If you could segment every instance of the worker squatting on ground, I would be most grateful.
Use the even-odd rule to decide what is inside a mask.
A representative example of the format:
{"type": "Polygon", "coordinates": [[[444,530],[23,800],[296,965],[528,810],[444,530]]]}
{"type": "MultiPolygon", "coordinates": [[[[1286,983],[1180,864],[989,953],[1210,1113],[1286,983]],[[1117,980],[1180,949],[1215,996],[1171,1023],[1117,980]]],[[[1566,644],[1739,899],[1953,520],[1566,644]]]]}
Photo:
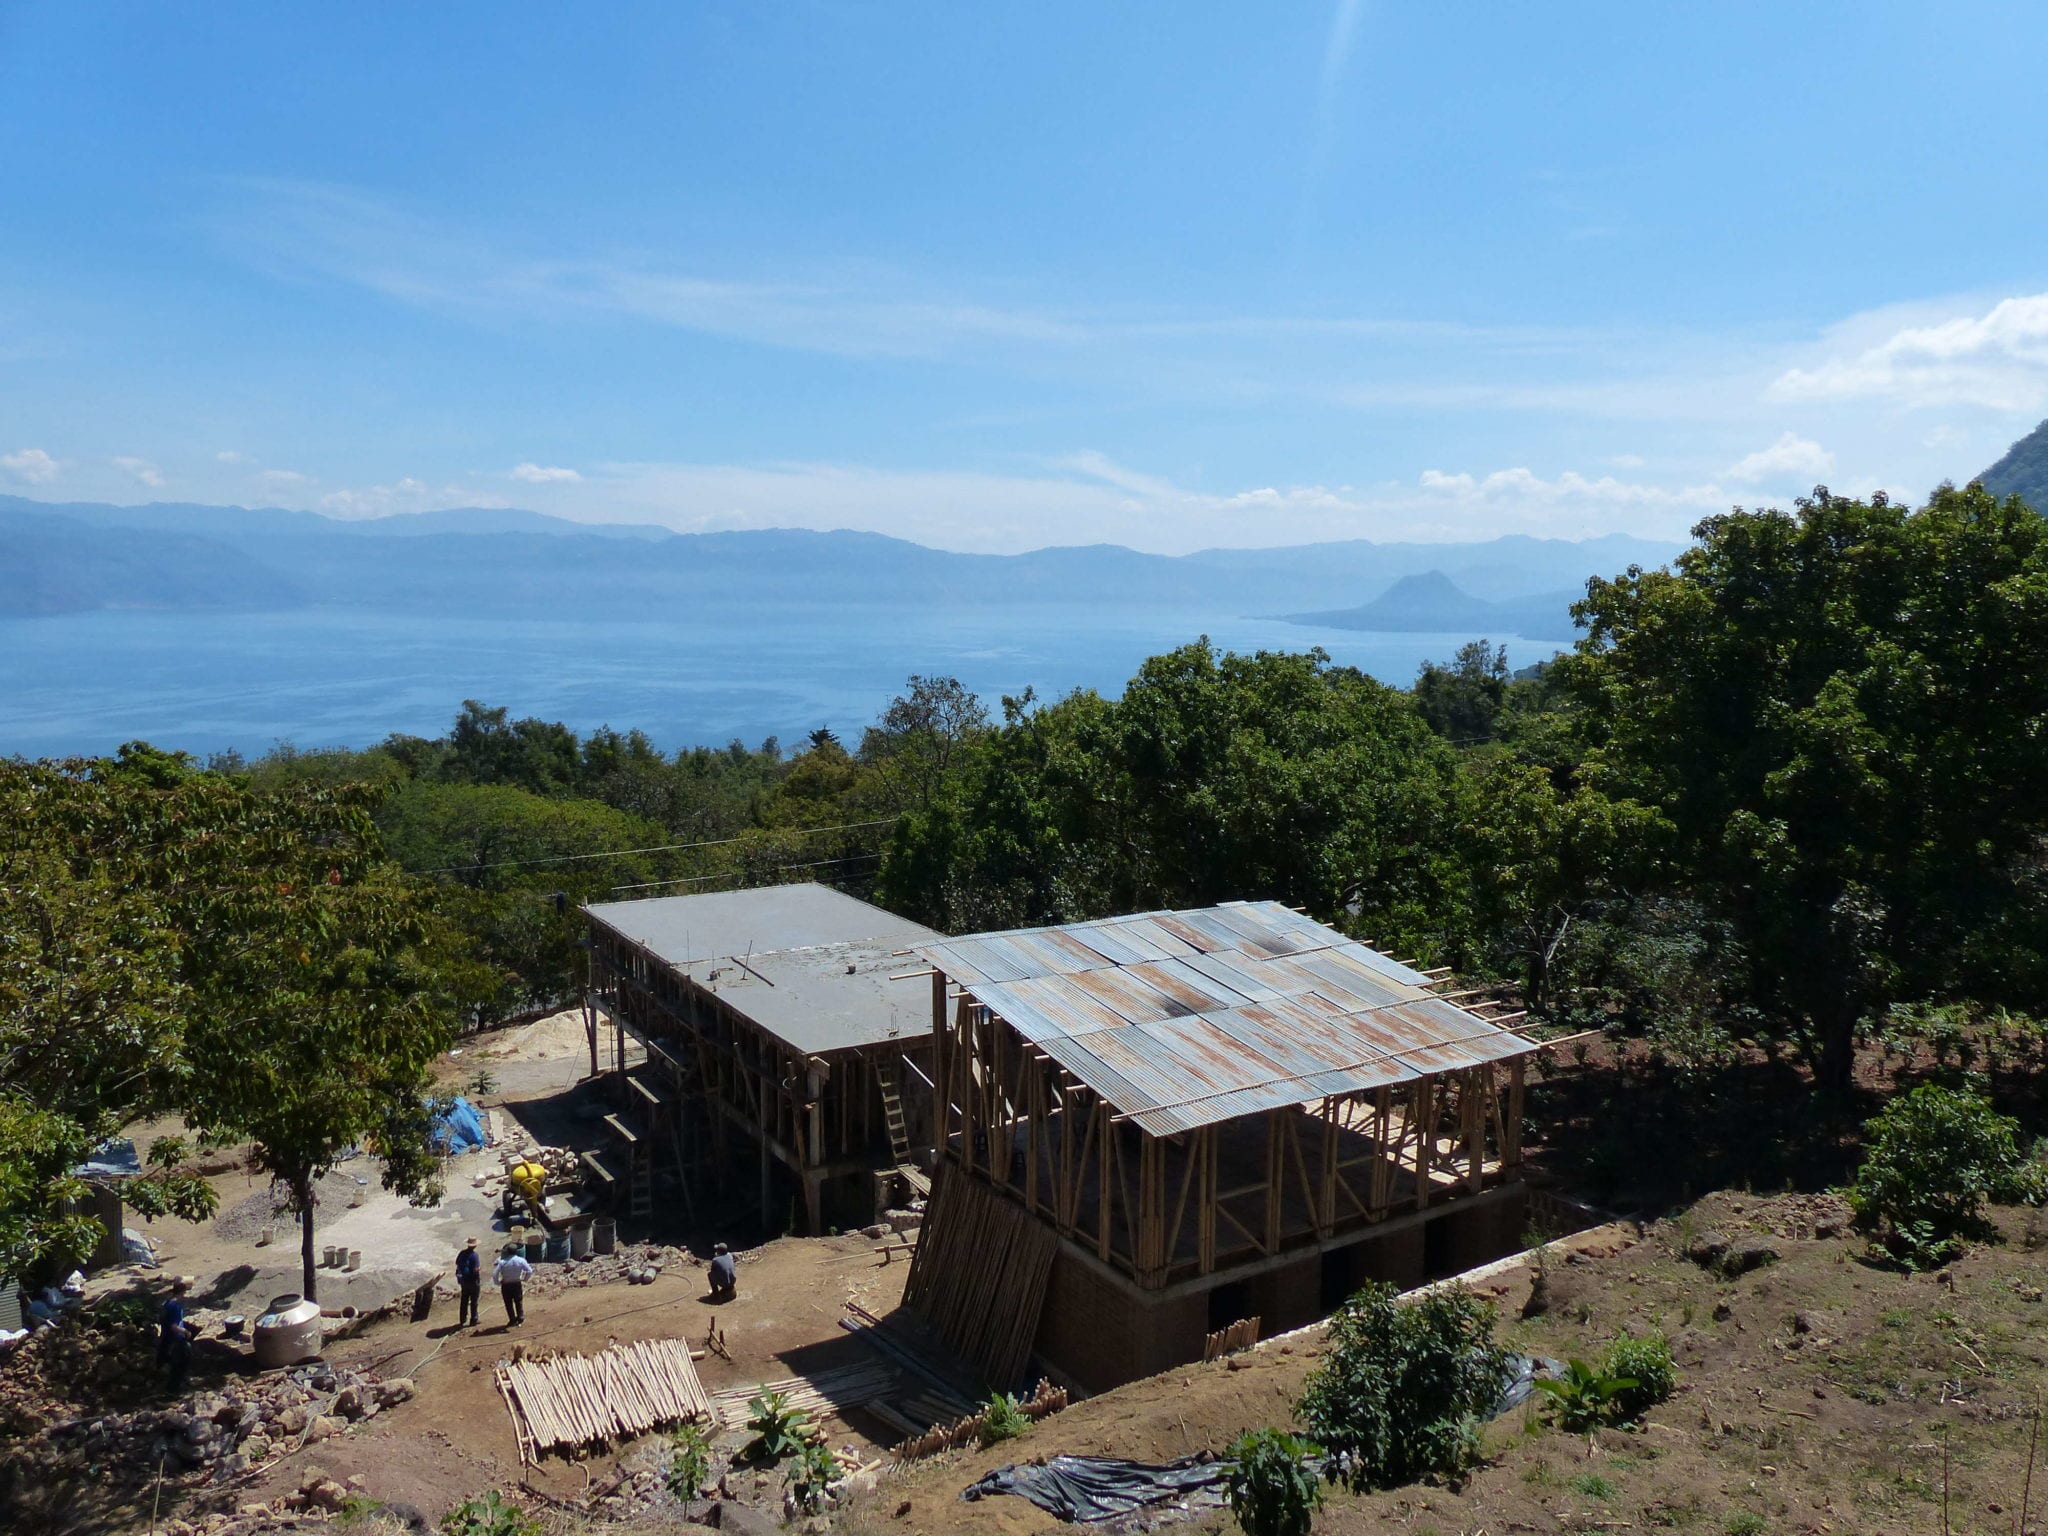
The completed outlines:
{"type": "Polygon", "coordinates": [[[736,1261],[724,1243],[715,1244],[714,1256],[709,1265],[710,1298],[715,1302],[727,1302],[736,1297],[736,1261]]]}
{"type": "Polygon", "coordinates": [[[533,1273],[533,1268],[512,1244],[507,1244],[493,1270],[493,1281],[498,1284],[507,1316],[507,1326],[515,1326],[523,1323],[523,1284],[533,1273]]]}
{"type": "Polygon", "coordinates": [[[478,1325],[482,1274],[477,1239],[472,1235],[456,1257],[454,1267],[460,1298],[458,1327],[478,1325]]]}
{"type": "Polygon", "coordinates": [[[158,1365],[166,1367],[168,1388],[173,1397],[181,1392],[191,1363],[194,1328],[186,1319],[186,1298],[194,1284],[192,1276],[180,1276],[173,1280],[170,1293],[165,1299],[160,1310],[159,1333],[156,1355],[158,1365]]]}

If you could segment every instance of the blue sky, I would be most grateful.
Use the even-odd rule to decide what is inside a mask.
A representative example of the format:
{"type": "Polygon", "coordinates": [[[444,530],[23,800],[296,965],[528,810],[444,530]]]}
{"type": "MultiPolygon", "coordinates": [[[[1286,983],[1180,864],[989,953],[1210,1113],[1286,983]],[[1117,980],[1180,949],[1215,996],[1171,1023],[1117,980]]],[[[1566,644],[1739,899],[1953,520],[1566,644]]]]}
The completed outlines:
{"type": "Polygon", "coordinates": [[[316,508],[346,515],[483,503],[681,527],[854,526],[969,550],[1108,540],[1158,550],[1327,539],[1680,532],[1705,513],[1831,487],[1912,495],[1981,468],[2048,411],[2048,222],[2038,75],[2048,24],[2040,5],[1203,5],[119,6],[0,3],[0,488],[45,499],[182,500],[316,508]]]}

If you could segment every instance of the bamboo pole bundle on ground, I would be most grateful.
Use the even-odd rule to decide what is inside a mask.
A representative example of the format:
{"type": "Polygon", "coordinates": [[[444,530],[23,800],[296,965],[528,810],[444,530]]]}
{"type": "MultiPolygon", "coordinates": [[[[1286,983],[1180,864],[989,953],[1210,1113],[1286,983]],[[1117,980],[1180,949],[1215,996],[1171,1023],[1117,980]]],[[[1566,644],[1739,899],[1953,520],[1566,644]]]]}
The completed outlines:
{"type": "Polygon", "coordinates": [[[712,1404],[721,1424],[730,1429],[745,1425],[752,1399],[770,1393],[782,1393],[789,1405],[816,1417],[862,1406],[894,1389],[897,1380],[892,1368],[875,1362],[805,1376],[724,1389],[712,1394],[712,1404]]]}
{"type": "Polygon", "coordinates": [[[530,1445],[535,1458],[550,1449],[602,1444],[636,1436],[649,1430],[713,1417],[713,1404],[696,1376],[686,1341],[666,1339],[611,1346],[594,1357],[568,1353],[543,1359],[526,1358],[500,1362],[496,1373],[523,1446],[530,1445]]]}
{"type": "Polygon", "coordinates": [[[1238,1320],[1222,1330],[1206,1335],[1203,1357],[1205,1362],[1214,1360],[1224,1355],[1248,1348],[1258,1341],[1261,1319],[1253,1317],[1238,1320]]]}

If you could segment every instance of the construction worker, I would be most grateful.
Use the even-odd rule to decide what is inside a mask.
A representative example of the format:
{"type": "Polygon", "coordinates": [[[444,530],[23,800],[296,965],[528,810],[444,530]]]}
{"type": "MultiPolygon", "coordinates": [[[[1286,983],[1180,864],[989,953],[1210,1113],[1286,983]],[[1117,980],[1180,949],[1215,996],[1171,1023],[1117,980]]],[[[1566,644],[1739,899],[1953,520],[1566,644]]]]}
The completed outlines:
{"type": "Polygon", "coordinates": [[[479,1321],[480,1294],[482,1281],[480,1257],[477,1238],[472,1236],[467,1239],[465,1247],[458,1251],[454,1266],[460,1296],[458,1328],[477,1325],[479,1321]]]}
{"type": "Polygon", "coordinates": [[[158,1364],[167,1367],[167,1387],[174,1397],[182,1391],[192,1358],[192,1338],[195,1330],[187,1320],[187,1298],[194,1284],[193,1277],[181,1275],[175,1278],[160,1310],[159,1333],[156,1355],[158,1364]]]}
{"type": "Polygon", "coordinates": [[[507,1243],[500,1258],[494,1266],[493,1281],[498,1284],[507,1316],[507,1327],[523,1324],[523,1283],[534,1274],[532,1267],[514,1245],[507,1243]]]}
{"type": "Polygon", "coordinates": [[[725,1243],[720,1242],[715,1245],[714,1256],[709,1265],[710,1299],[714,1302],[728,1302],[736,1297],[736,1262],[725,1243]]]}

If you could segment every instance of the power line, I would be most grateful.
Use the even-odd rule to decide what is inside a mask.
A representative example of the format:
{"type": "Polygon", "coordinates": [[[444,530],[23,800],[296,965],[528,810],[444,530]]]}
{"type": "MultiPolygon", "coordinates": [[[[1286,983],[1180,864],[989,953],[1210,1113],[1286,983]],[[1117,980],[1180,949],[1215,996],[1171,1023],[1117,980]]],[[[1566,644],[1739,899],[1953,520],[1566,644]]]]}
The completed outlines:
{"type": "MultiPolygon", "coordinates": [[[[476,871],[513,867],[528,867],[657,853],[684,851],[731,845],[754,840],[760,836],[782,834],[785,829],[757,829],[754,833],[727,838],[632,849],[495,861],[484,863],[470,862],[407,872],[420,875],[476,871]]],[[[786,829],[786,835],[803,837],[890,825],[901,817],[893,816],[875,820],[824,827],[786,829]]]]}
{"type": "MultiPolygon", "coordinates": [[[[612,893],[650,890],[671,885],[704,883],[709,881],[742,877],[747,872],[743,869],[733,869],[710,874],[638,884],[618,885],[611,888],[612,893]]],[[[882,855],[878,853],[866,853],[804,863],[768,866],[777,873],[784,873],[866,861],[879,861],[882,855]]]]}

